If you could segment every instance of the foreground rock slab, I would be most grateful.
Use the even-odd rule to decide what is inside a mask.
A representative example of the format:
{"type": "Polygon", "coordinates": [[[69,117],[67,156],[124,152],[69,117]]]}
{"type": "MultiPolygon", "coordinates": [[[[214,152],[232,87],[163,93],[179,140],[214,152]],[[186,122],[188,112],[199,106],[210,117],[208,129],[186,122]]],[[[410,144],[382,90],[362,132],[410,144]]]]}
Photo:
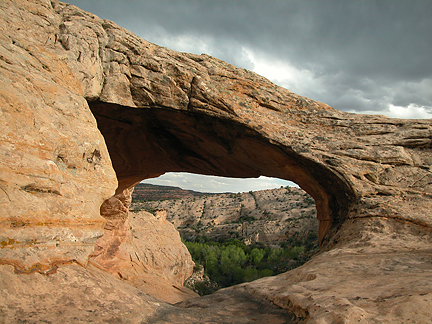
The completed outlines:
{"type": "Polygon", "coordinates": [[[243,286],[249,293],[266,299],[281,307],[289,309],[298,317],[309,323],[430,323],[431,319],[432,293],[432,267],[431,250],[411,253],[406,251],[381,253],[374,251],[369,253],[342,249],[336,249],[316,257],[304,266],[273,278],[265,278],[243,286]]]}
{"type": "Polygon", "coordinates": [[[254,298],[245,291],[230,291],[212,296],[208,298],[202,298],[178,305],[171,305],[160,301],[148,295],[111,275],[92,266],[86,269],[74,264],[60,267],[56,273],[46,276],[37,273],[17,276],[14,271],[12,266],[0,266],[0,289],[2,293],[0,300],[0,323],[150,323],[182,323],[186,324],[197,323],[261,323],[268,321],[275,324],[290,323],[295,317],[284,310],[265,301],[254,298]]]}
{"type": "Polygon", "coordinates": [[[277,306],[268,301],[254,297],[253,295],[242,289],[231,288],[219,291],[210,296],[203,297],[176,304],[174,308],[167,311],[163,311],[148,320],[148,323],[160,324],[167,323],[211,323],[217,324],[224,323],[264,323],[281,324],[298,323],[296,316],[277,306]]]}
{"type": "Polygon", "coordinates": [[[90,323],[95,322],[104,323],[140,323],[152,316],[160,309],[164,307],[164,304],[127,284],[122,282],[111,275],[92,266],[86,269],[76,264],[63,265],[57,272],[48,276],[37,273],[26,275],[16,275],[12,266],[0,266],[0,289],[2,293],[0,300],[0,323],[6,323],[90,323]]]}

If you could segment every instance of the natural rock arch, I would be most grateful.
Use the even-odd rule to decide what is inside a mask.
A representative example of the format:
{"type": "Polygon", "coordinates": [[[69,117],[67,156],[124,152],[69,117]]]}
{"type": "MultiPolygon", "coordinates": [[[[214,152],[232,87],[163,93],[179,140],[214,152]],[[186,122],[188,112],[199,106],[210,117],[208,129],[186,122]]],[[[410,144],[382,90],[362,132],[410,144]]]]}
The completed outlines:
{"type": "MultiPolygon", "coordinates": [[[[175,52],[148,42],[114,24],[72,6],[53,0],[17,0],[1,3],[0,74],[1,163],[0,168],[0,263],[2,295],[0,305],[12,320],[26,316],[46,320],[46,315],[67,321],[76,314],[85,322],[97,316],[101,319],[127,320],[141,322],[159,311],[179,314],[177,310],[153,301],[141,293],[87,265],[97,241],[103,234],[106,220],[100,216],[100,207],[104,201],[143,178],[156,176],[167,171],[183,171],[232,176],[276,176],[297,182],[316,199],[323,251],[303,267],[273,278],[259,280],[225,292],[246,292],[279,305],[312,322],[330,323],[344,321],[408,322],[414,318],[424,322],[431,322],[432,270],[430,259],[432,192],[432,122],[428,120],[408,120],[344,113],[275,85],[263,77],[208,56],[175,52]],[[52,296],[40,291],[45,286],[52,287],[52,296]],[[81,311],[91,304],[96,313],[81,311]],[[106,303],[99,303],[103,295],[106,303]]],[[[211,316],[204,306],[199,317],[211,316]]]]}
{"type": "MultiPolygon", "coordinates": [[[[25,242],[41,242],[57,248],[42,252],[32,243],[31,247],[38,256],[32,261],[23,261],[16,250],[11,249],[9,259],[25,263],[51,263],[65,255],[65,250],[78,249],[70,255],[84,262],[91,249],[91,243],[101,233],[103,221],[95,212],[115,184],[114,174],[110,165],[112,160],[119,183],[117,192],[147,177],[153,177],[167,171],[187,171],[209,174],[237,176],[277,176],[297,182],[315,198],[320,222],[320,240],[329,232],[353,242],[361,237],[368,237],[367,223],[388,219],[430,229],[432,222],[427,213],[431,206],[432,178],[430,170],[432,158],[430,153],[432,124],[430,120],[404,120],[345,113],[277,86],[261,76],[206,55],[180,53],[149,43],[109,21],[102,20],[73,6],[55,2],[40,2],[32,29],[8,34],[4,54],[5,74],[5,93],[13,94],[17,80],[26,80],[33,88],[24,83],[21,88],[22,95],[8,100],[23,109],[28,106],[29,113],[20,115],[28,119],[28,136],[42,131],[45,136],[42,153],[35,152],[37,164],[30,158],[20,165],[31,165],[39,167],[35,174],[45,174],[52,169],[48,177],[22,177],[27,171],[12,168],[9,173],[18,175],[17,180],[6,181],[2,188],[1,199],[14,207],[14,197],[24,197],[32,203],[19,209],[6,207],[5,224],[10,224],[10,234],[5,235],[6,246],[14,247],[18,237],[15,223],[30,227],[45,224],[62,227],[76,234],[52,241],[51,235],[30,231],[25,242]],[[99,132],[95,127],[88,104],[96,117],[110,151],[111,161],[99,132]],[[358,227],[354,236],[338,229],[348,221],[358,227]],[[31,66],[31,74],[24,79],[22,66],[31,66]],[[35,91],[39,94],[24,102],[26,95],[30,98],[35,91]],[[37,217],[22,216],[37,212],[37,217]]],[[[24,129],[14,122],[14,115],[10,113],[7,132],[21,135],[11,142],[16,146],[28,145],[24,129]]],[[[20,25],[22,18],[12,4],[4,17],[6,26],[20,25]]]]}
{"type": "Polygon", "coordinates": [[[134,185],[142,179],[158,176],[166,172],[186,172],[231,177],[257,177],[262,175],[294,181],[312,195],[316,202],[317,216],[320,221],[320,241],[332,224],[340,224],[347,216],[350,208],[355,199],[355,194],[349,184],[333,171],[318,163],[306,158],[287,147],[270,140],[248,126],[226,118],[206,114],[202,112],[184,111],[167,108],[150,108],[138,109],[96,101],[89,104],[107,144],[111,159],[119,182],[118,193],[134,185]]]}

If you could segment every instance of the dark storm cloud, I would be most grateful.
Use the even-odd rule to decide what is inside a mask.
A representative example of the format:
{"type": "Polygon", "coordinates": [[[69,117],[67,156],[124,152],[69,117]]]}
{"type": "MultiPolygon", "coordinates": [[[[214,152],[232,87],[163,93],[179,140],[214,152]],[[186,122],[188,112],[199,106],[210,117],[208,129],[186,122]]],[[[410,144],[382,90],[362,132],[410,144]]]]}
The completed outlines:
{"type": "MultiPolygon", "coordinates": [[[[204,0],[70,0],[68,1],[103,18],[112,20],[151,42],[177,50],[198,53],[207,53],[237,66],[256,71],[280,85],[297,93],[328,104],[338,109],[353,112],[379,113],[390,116],[408,118],[432,118],[432,66],[430,57],[432,52],[432,1],[422,0],[282,0],[204,0]]],[[[159,179],[147,179],[149,183],[179,186],[183,188],[204,191],[246,191],[288,185],[274,180],[265,179],[255,179],[245,184],[228,179],[202,177],[170,173],[159,179]]]]}
{"type": "Polygon", "coordinates": [[[75,0],[69,1],[104,18],[110,19],[150,41],[179,50],[185,50],[199,53],[203,51],[240,67],[254,69],[254,63],[247,51],[251,51],[262,59],[271,62],[285,62],[300,71],[307,71],[311,77],[307,81],[300,73],[296,81],[280,79],[278,83],[311,98],[325,102],[338,109],[350,111],[386,111],[390,105],[407,107],[412,105],[432,110],[431,88],[432,68],[430,57],[432,50],[432,1],[420,0],[337,1],[329,0],[278,1],[274,0],[224,1],[173,0],[131,1],[97,0],[90,1],[75,0]]]}

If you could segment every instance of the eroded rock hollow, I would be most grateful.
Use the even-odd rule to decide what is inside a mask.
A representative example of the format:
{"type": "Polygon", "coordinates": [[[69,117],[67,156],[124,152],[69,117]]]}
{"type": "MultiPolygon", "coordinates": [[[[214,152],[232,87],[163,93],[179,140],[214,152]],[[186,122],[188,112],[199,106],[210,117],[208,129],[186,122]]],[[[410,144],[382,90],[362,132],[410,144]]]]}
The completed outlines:
{"type": "MultiPolygon", "coordinates": [[[[126,221],[120,217],[114,222],[100,216],[100,205],[115,194],[119,197],[141,180],[171,171],[184,171],[203,174],[237,177],[273,176],[296,182],[315,199],[320,226],[319,235],[322,252],[303,267],[273,278],[266,278],[221,292],[215,300],[229,300],[253,295],[258,304],[266,300],[311,323],[329,323],[349,321],[426,322],[431,321],[432,281],[431,230],[432,185],[431,120],[405,120],[345,113],[277,86],[259,75],[233,66],[210,56],[175,52],[143,40],[113,23],[61,2],[40,0],[22,1],[0,2],[0,88],[1,126],[0,203],[2,208],[0,242],[2,278],[1,316],[11,323],[23,316],[31,322],[47,318],[71,320],[73,311],[90,308],[91,312],[79,312],[76,321],[121,319],[130,322],[166,320],[191,323],[203,318],[233,322],[242,320],[228,311],[230,302],[220,304],[222,311],[214,313],[215,304],[211,297],[187,304],[181,309],[161,303],[139,290],[107,273],[116,274],[125,260],[121,255],[134,245],[120,243],[129,241],[126,221]],[[118,249],[112,253],[99,244],[105,240],[118,249]],[[47,289],[56,290],[48,300],[43,297],[47,289]],[[112,293],[122,302],[113,303],[112,293]],[[75,294],[62,288],[67,285],[75,294]],[[117,310],[108,313],[104,307],[117,310]],[[80,293],[87,286],[85,297],[80,293]],[[106,229],[116,222],[116,228],[106,229]],[[99,291],[89,288],[99,286],[99,291]]],[[[132,283],[136,278],[128,271],[132,283]]],[[[283,315],[272,313],[276,319],[283,315]]]]}

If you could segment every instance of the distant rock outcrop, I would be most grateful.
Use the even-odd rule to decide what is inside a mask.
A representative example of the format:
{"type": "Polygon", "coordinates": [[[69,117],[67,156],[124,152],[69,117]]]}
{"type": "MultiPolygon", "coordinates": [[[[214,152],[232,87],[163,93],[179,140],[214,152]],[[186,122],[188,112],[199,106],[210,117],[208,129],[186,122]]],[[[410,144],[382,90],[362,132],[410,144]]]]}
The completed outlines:
{"type": "Polygon", "coordinates": [[[0,317],[3,322],[70,322],[191,323],[212,322],[249,323],[255,320],[276,323],[286,323],[290,312],[310,323],[376,322],[401,323],[430,323],[432,319],[432,219],[430,212],[432,205],[432,122],[428,120],[407,120],[345,113],[277,86],[261,76],[206,55],[180,53],[149,43],[113,23],[56,0],[17,0],[0,2],[0,204],[2,212],[0,216],[0,317]],[[173,306],[161,302],[89,263],[98,240],[116,239],[113,231],[104,231],[106,223],[123,221],[123,217],[100,213],[101,203],[146,178],[154,177],[169,171],[180,171],[221,176],[242,177],[272,176],[294,181],[312,196],[316,203],[321,253],[303,266],[288,273],[220,291],[215,295],[173,306]],[[282,311],[270,307],[269,302],[286,309],[282,311]]]}
{"type": "MultiPolygon", "coordinates": [[[[199,236],[204,236],[215,241],[236,238],[243,240],[246,244],[259,243],[269,246],[276,246],[291,240],[300,240],[299,245],[303,245],[305,237],[312,233],[316,239],[318,230],[318,223],[314,201],[308,194],[301,189],[292,187],[241,193],[213,194],[209,196],[193,197],[178,199],[145,202],[139,201],[132,204],[133,209],[151,211],[166,210],[168,219],[179,231],[182,237],[193,241],[199,236]]],[[[294,246],[297,242],[292,242],[294,246]]]]}
{"type": "Polygon", "coordinates": [[[143,183],[140,183],[134,187],[133,196],[134,201],[141,201],[171,199],[175,199],[193,197],[200,197],[208,194],[191,190],[185,190],[178,187],[166,186],[155,185],[143,183]]]}

